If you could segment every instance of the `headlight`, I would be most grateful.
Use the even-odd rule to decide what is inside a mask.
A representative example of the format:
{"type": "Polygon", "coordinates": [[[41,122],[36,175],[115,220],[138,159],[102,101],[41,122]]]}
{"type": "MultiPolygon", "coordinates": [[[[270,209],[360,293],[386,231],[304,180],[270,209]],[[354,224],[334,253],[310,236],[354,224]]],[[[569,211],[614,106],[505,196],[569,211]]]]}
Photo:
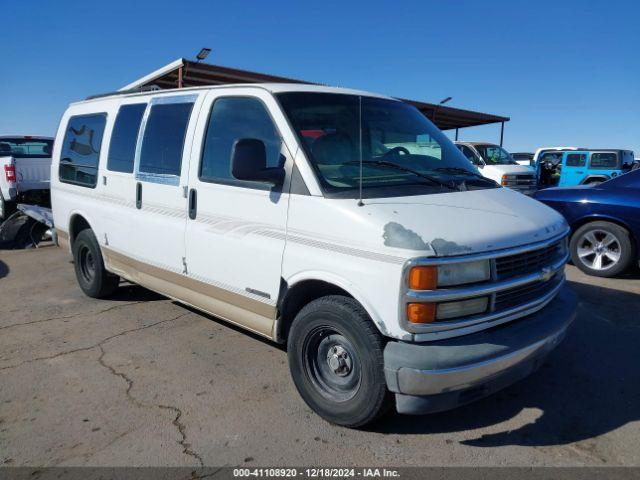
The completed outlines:
{"type": "Polygon", "coordinates": [[[410,289],[417,290],[432,290],[438,287],[460,285],[485,281],[490,279],[490,264],[489,260],[479,260],[477,261],[445,264],[437,266],[433,265],[427,265],[415,266],[410,270],[408,278],[408,285],[410,289]]]}
{"type": "Polygon", "coordinates": [[[437,286],[446,286],[459,285],[478,282],[485,281],[490,279],[490,264],[489,260],[479,260],[477,261],[439,265],[437,272],[437,286]]]}
{"type": "Polygon", "coordinates": [[[427,302],[415,303],[409,303],[407,306],[407,318],[409,322],[419,324],[431,323],[436,321],[445,320],[474,315],[486,312],[489,304],[489,297],[483,297],[440,303],[427,302]]]}
{"type": "Polygon", "coordinates": [[[441,303],[437,305],[436,320],[442,320],[449,319],[477,314],[485,312],[488,306],[488,297],[481,297],[460,301],[441,303]]]}

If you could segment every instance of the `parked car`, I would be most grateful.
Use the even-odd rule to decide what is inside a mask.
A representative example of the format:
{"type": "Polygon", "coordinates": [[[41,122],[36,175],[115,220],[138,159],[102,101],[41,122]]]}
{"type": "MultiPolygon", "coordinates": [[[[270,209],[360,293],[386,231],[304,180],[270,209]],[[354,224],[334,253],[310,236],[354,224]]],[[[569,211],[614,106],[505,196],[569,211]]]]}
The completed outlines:
{"type": "Polygon", "coordinates": [[[535,198],[554,208],[564,216],[571,227],[570,253],[573,263],[585,273],[602,277],[609,277],[617,275],[625,270],[631,265],[637,262],[640,249],[640,170],[635,170],[594,186],[581,186],[565,188],[550,188],[536,192],[535,198]]]}
{"type": "Polygon", "coordinates": [[[518,164],[505,149],[497,145],[480,142],[455,142],[458,147],[468,160],[477,167],[482,175],[504,186],[525,194],[530,195],[537,189],[536,184],[537,184],[535,171],[528,166],[523,166],[518,164]]]}
{"type": "Polygon", "coordinates": [[[18,202],[31,203],[45,206],[49,206],[49,185],[53,139],[49,137],[31,136],[0,136],[0,193],[0,223],[15,211],[18,202]]]}
{"type": "Polygon", "coordinates": [[[552,186],[568,186],[598,184],[627,172],[633,168],[634,159],[633,152],[628,150],[602,149],[596,150],[583,149],[579,150],[557,151],[546,152],[541,155],[537,167],[540,188],[552,186]]]}
{"type": "Polygon", "coordinates": [[[534,165],[533,161],[534,153],[520,152],[511,153],[512,158],[520,165],[533,167],[534,165]]]}
{"type": "Polygon", "coordinates": [[[286,343],[291,375],[300,395],[314,411],[329,421],[348,426],[362,426],[382,414],[394,397],[398,412],[414,414],[444,410],[481,398],[531,373],[564,335],[575,314],[575,296],[564,288],[568,225],[555,210],[483,178],[442,132],[414,107],[392,98],[352,90],[297,84],[259,84],[115,94],[72,104],[63,115],[56,138],[52,174],[53,218],[60,244],[71,251],[79,287],[90,297],[109,297],[122,277],[214,315],[274,341],[286,343]]]}

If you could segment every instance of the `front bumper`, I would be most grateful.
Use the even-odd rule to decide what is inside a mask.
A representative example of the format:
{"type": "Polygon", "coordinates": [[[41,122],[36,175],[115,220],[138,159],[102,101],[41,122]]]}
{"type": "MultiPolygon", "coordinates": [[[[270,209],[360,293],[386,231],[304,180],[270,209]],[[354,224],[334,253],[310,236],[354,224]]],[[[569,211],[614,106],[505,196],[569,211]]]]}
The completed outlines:
{"type": "Polygon", "coordinates": [[[396,406],[399,413],[420,414],[448,410],[484,397],[511,384],[535,371],[542,363],[547,354],[561,341],[576,314],[577,302],[576,296],[568,287],[564,287],[552,302],[540,311],[507,324],[477,333],[444,340],[425,343],[409,343],[394,341],[387,343],[384,352],[385,375],[388,389],[396,394],[396,406]]]}

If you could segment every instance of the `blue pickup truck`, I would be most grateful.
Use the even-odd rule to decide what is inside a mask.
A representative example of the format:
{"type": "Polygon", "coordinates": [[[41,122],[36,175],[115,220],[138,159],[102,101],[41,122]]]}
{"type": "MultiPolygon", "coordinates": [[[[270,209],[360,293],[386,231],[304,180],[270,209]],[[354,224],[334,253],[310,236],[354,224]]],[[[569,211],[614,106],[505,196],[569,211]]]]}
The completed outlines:
{"type": "Polygon", "coordinates": [[[575,149],[559,151],[554,149],[539,154],[536,164],[539,188],[553,187],[557,186],[564,187],[581,185],[598,184],[627,172],[632,169],[634,161],[633,152],[629,150],[609,149],[575,149]]]}

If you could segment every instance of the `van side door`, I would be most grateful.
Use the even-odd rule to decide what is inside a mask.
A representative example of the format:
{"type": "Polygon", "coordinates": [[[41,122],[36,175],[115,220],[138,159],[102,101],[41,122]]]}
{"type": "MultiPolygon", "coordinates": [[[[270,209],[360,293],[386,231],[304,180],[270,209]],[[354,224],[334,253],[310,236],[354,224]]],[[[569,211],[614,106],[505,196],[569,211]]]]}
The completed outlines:
{"type": "Polygon", "coordinates": [[[572,186],[579,185],[585,177],[588,152],[580,151],[567,151],[562,154],[562,164],[560,180],[558,186],[572,186]]]}
{"type": "MultiPolygon", "coordinates": [[[[286,121],[274,98],[265,90],[247,87],[240,89],[210,91],[205,100],[196,131],[189,173],[189,215],[186,232],[186,253],[189,276],[197,280],[203,293],[201,308],[265,336],[272,336],[281,279],[281,266],[285,245],[290,173],[294,159],[281,132],[286,130],[286,121]],[[287,173],[283,184],[274,186],[270,184],[237,180],[231,173],[231,158],[235,143],[241,139],[258,139],[265,145],[268,167],[284,166],[287,173]]],[[[288,145],[298,145],[291,136],[288,145]]]]}
{"type": "Polygon", "coordinates": [[[136,148],[134,167],[133,199],[131,225],[125,248],[111,252],[111,260],[126,270],[129,278],[162,293],[167,293],[167,282],[176,282],[175,274],[185,274],[185,250],[184,237],[187,214],[186,188],[189,165],[189,156],[198,111],[203,95],[196,94],[158,95],[151,99],[143,117],[136,148]]]}
{"type": "Polygon", "coordinates": [[[130,252],[131,233],[135,230],[140,219],[139,214],[135,207],[136,181],[134,174],[134,166],[137,144],[144,115],[147,108],[148,99],[128,98],[121,103],[114,114],[115,119],[110,130],[107,127],[106,141],[108,150],[106,163],[100,171],[101,177],[98,182],[103,206],[103,217],[105,228],[104,238],[100,239],[107,248],[124,253],[130,252]]]}

